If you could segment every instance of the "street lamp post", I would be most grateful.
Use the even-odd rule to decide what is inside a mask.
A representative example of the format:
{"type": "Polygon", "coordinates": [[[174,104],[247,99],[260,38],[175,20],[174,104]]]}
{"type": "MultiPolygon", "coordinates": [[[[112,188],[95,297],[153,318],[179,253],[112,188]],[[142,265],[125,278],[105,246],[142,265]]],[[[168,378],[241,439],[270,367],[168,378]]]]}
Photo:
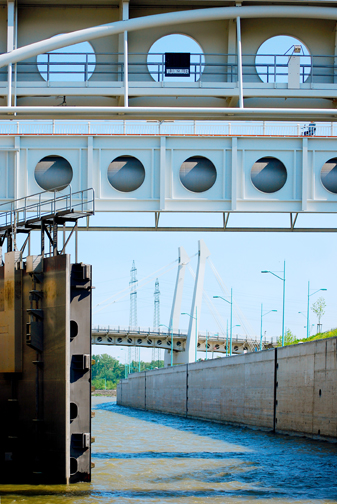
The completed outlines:
{"type": "Polygon", "coordinates": [[[260,340],[260,351],[262,350],[262,346],[263,330],[263,316],[264,316],[272,312],[277,312],[277,310],[271,310],[265,313],[263,313],[263,303],[261,303],[261,323],[260,340]]]}
{"type": "Polygon", "coordinates": [[[197,318],[197,307],[195,307],[195,317],[192,315],[186,312],[183,312],[180,314],[184,315],[188,315],[188,316],[196,321],[195,326],[195,362],[197,362],[197,353],[198,335],[197,318]]]}
{"type": "Polygon", "coordinates": [[[310,297],[320,291],[324,291],[328,290],[326,288],[322,288],[317,290],[311,294],[310,293],[310,281],[308,281],[308,292],[307,311],[307,338],[310,337],[310,319],[309,315],[310,311],[309,304],[310,306],[310,297]]]}
{"type": "Polygon", "coordinates": [[[159,327],[166,327],[171,334],[171,365],[172,368],[173,364],[173,329],[164,324],[160,324],[159,327]]]}
{"type": "MultiPolygon", "coordinates": [[[[314,327],[315,324],[311,324],[310,328],[309,329],[309,338],[311,335],[311,328],[314,327]]],[[[307,319],[307,315],[303,312],[299,311],[298,313],[303,315],[305,319],[307,319]]],[[[307,329],[307,325],[303,327],[305,328],[306,329],[307,329]]]]}
{"type": "Polygon", "coordinates": [[[267,270],[264,270],[260,272],[263,273],[269,273],[281,280],[283,281],[283,306],[282,325],[282,346],[284,346],[284,342],[285,330],[284,332],[285,324],[285,279],[286,281],[285,272],[285,262],[284,260],[283,278],[271,271],[267,270]]]}
{"type": "MultiPolygon", "coordinates": [[[[221,296],[213,296],[213,298],[219,298],[231,305],[230,316],[230,349],[229,354],[231,357],[232,353],[232,338],[233,320],[233,290],[231,287],[231,300],[229,301],[223,297],[221,296]]],[[[227,356],[227,351],[226,354],[227,356]]]]}

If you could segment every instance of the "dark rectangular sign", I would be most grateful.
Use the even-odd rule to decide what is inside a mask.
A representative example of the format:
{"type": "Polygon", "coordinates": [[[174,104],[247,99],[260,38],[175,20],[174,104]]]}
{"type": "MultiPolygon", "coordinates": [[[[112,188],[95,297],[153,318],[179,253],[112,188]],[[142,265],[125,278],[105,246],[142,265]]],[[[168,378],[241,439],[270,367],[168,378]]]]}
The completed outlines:
{"type": "Polygon", "coordinates": [[[165,76],[168,77],[178,76],[181,77],[190,77],[190,53],[165,53],[165,76]]]}

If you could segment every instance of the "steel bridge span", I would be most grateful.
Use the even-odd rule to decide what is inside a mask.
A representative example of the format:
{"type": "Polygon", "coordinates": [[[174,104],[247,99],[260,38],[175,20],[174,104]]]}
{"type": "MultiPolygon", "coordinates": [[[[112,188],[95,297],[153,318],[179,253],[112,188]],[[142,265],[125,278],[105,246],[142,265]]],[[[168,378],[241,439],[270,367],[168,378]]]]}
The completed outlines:
{"type": "MultiPolygon", "coordinates": [[[[173,338],[173,352],[185,352],[188,333],[173,332],[173,336],[168,332],[141,329],[119,328],[101,328],[97,327],[92,329],[92,345],[105,346],[135,346],[141,348],[156,348],[171,351],[173,338]]],[[[230,354],[229,339],[213,334],[203,334],[199,333],[198,337],[197,352],[206,352],[206,343],[207,345],[207,351],[222,354],[230,354]]],[[[237,354],[259,350],[261,341],[257,338],[242,338],[235,334],[232,341],[232,354],[237,354]]],[[[272,348],[277,346],[276,341],[267,341],[265,338],[262,342],[262,349],[272,348]]]]}

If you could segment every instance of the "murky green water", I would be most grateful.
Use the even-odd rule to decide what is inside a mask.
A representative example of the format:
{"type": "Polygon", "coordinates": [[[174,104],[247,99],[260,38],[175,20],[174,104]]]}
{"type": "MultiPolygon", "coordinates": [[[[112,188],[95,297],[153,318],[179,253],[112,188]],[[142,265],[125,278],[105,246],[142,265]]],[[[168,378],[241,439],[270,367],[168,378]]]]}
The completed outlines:
{"type": "Polygon", "coordinates": [[[69,486],[0,486],[1,504],[23,503],[32,504],[128,503],[137,504],[155,503],[188,504],[213,503],[217,504],[266,503],[277,504],[295,502],[299,504],[308,503],[337,503],[337,445],[286,436],[273,435],[257,431],[123,408],[104,398],[94,398],[93,403],[96,413],[93,425],[93,435],[97,438],[93,448],[93,460],[97,466],[93,470],[93,480],[91,484],[80,484],[69,486]]]}

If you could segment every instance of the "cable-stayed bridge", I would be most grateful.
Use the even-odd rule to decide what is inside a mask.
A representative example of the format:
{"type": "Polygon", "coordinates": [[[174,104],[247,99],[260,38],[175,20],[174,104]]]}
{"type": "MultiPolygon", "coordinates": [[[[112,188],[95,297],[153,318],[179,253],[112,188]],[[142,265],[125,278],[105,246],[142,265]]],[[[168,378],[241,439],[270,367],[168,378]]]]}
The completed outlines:
{"type": "Polygon", "coordinates": [[[97,326],[92,329],[92,344],[101,345],[165,349],[165,365],[192,362],[197,360],[197,352],[209,352],[229,355],[270,348],[277,344],[275,340],[267,341],[250,335],[251,330],[248,322],[238,306],[233,300],[232,295],[229,299],[221,298],[231,305],[230,325],[229,330],[224,331],[224,323],[211,298],[204,290],[204,281],[207,260],[224,296],[228,296],[229,292],[210,258],[210,253],[204,242],[200,240],[197,254],[198,258],[197,270],[195,275],[189,264],[190,259],[183,247],[180,247],[178,260],[163,267],[141,280],[138,286],[143,287],[153,280],[153,276],[160,276],[178,266],[176,282],[169,325],[160,324],[155,328],[141,328],[136,326],[135,321],[137,290],[136,270],[133,262],[129,287],[115,294],[97,305],[97,313],[117,301],[130,295],[130,325],[126,327],[103,327],[97,326]],[[194,291],[189,315],[189,326],[187,332],[182,332],[179,328],[184,281],[186,268],[188,268],[194,279],[194,291]],[[199,329],[202,305],[203,299],[220,329],[218,334],[206,332],[202,333],[199,329]],[[238,325],[233,326],[233,309],[247,336],[233,336],[233,331],[238,325]]]}

